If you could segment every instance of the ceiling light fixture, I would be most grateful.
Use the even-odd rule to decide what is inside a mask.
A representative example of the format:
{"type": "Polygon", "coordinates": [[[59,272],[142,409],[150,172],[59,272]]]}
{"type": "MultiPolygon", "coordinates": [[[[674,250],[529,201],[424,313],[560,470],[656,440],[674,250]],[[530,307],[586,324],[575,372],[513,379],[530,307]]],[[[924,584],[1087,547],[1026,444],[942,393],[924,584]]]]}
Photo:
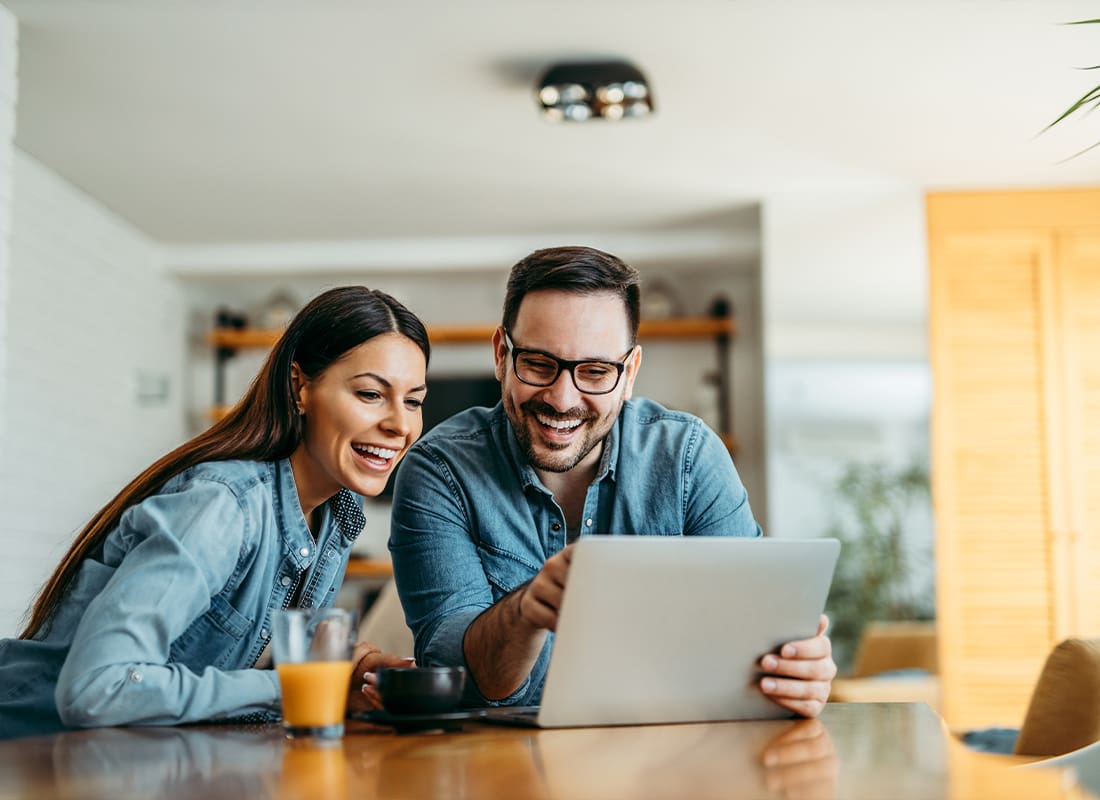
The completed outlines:
{"type": "Polygon", "coordinates": [[[574,122],[595,119],[615,120],[648,116],[654,109],[652,93],[644,76],[638,68],[626,61],[604,61],[600,62],[570,62],[553,65],[546,70],[538,82],[536,90],[537,98],[544,115],[548,120],[574,122]]]}

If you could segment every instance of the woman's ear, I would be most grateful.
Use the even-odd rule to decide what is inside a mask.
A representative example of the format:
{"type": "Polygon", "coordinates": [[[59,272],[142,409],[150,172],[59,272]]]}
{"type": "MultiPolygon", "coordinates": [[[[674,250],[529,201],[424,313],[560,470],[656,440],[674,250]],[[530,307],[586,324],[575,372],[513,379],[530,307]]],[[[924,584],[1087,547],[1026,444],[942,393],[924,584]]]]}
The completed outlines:
{"type": "Polygon", "coordinates": [[[304,414],[306,409],[306,399],[308,392],[308,387],[309,381],[296,362],[291,362],[291,369],[292,395],[299,415],[304,414]]]}

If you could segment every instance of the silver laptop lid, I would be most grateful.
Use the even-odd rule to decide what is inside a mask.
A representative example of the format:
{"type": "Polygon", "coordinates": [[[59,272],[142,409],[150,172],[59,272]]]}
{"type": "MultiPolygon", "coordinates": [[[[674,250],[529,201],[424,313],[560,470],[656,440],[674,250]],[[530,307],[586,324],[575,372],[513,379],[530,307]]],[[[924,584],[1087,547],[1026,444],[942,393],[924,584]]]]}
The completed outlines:
{"type": "Polygon", "coordinates": [[[791,714],[765,698],[756,687],[758,658],[786,642],[813,636],[825,604],[839,550],[836,539],[793,540],[769,538],[598,536],[580,538],[574,551],[538,718],[541,727],[554,727],[774,718],[791,714]]]}

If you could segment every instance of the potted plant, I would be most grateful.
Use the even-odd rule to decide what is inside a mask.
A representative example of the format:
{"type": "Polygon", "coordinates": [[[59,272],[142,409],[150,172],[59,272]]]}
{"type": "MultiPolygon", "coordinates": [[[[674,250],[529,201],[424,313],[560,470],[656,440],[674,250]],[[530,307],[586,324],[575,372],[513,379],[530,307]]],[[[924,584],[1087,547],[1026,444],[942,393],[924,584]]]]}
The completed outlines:
{"type": "Polygon", "coordinates": [[[848,465],[835,487],[835,495],[840,498],[839,516],[826,533],[840,540],[842,548],[826,608],[831,620],[830,633],[834,648],[834,657],[843,672],[848,668],[865,623],[874,621],[929,620],[934,618],[934,602],[931,542],[917,541],[911,531],[914,512],[927,503],[929,484],[928,469],[920,462],[898,468],[879,463],[855,463],[848,465]]]}

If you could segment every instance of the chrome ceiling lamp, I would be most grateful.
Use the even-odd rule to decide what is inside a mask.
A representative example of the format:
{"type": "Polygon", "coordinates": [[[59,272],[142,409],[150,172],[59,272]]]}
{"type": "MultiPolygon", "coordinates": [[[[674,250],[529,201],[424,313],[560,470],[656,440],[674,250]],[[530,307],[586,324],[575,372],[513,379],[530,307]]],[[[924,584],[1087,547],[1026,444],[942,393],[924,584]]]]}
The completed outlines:
{"type": "Polygon", "coordinates": [[[645,77],[637,67],[625,61],[600,61],[596,62],[569,62],[552,65],[542,75],[537,84],[537,98],[544,115],[548,120],[574,122],[596,119],[616,120],[649,116],[654,110],[652,93],[645,77]]]}

